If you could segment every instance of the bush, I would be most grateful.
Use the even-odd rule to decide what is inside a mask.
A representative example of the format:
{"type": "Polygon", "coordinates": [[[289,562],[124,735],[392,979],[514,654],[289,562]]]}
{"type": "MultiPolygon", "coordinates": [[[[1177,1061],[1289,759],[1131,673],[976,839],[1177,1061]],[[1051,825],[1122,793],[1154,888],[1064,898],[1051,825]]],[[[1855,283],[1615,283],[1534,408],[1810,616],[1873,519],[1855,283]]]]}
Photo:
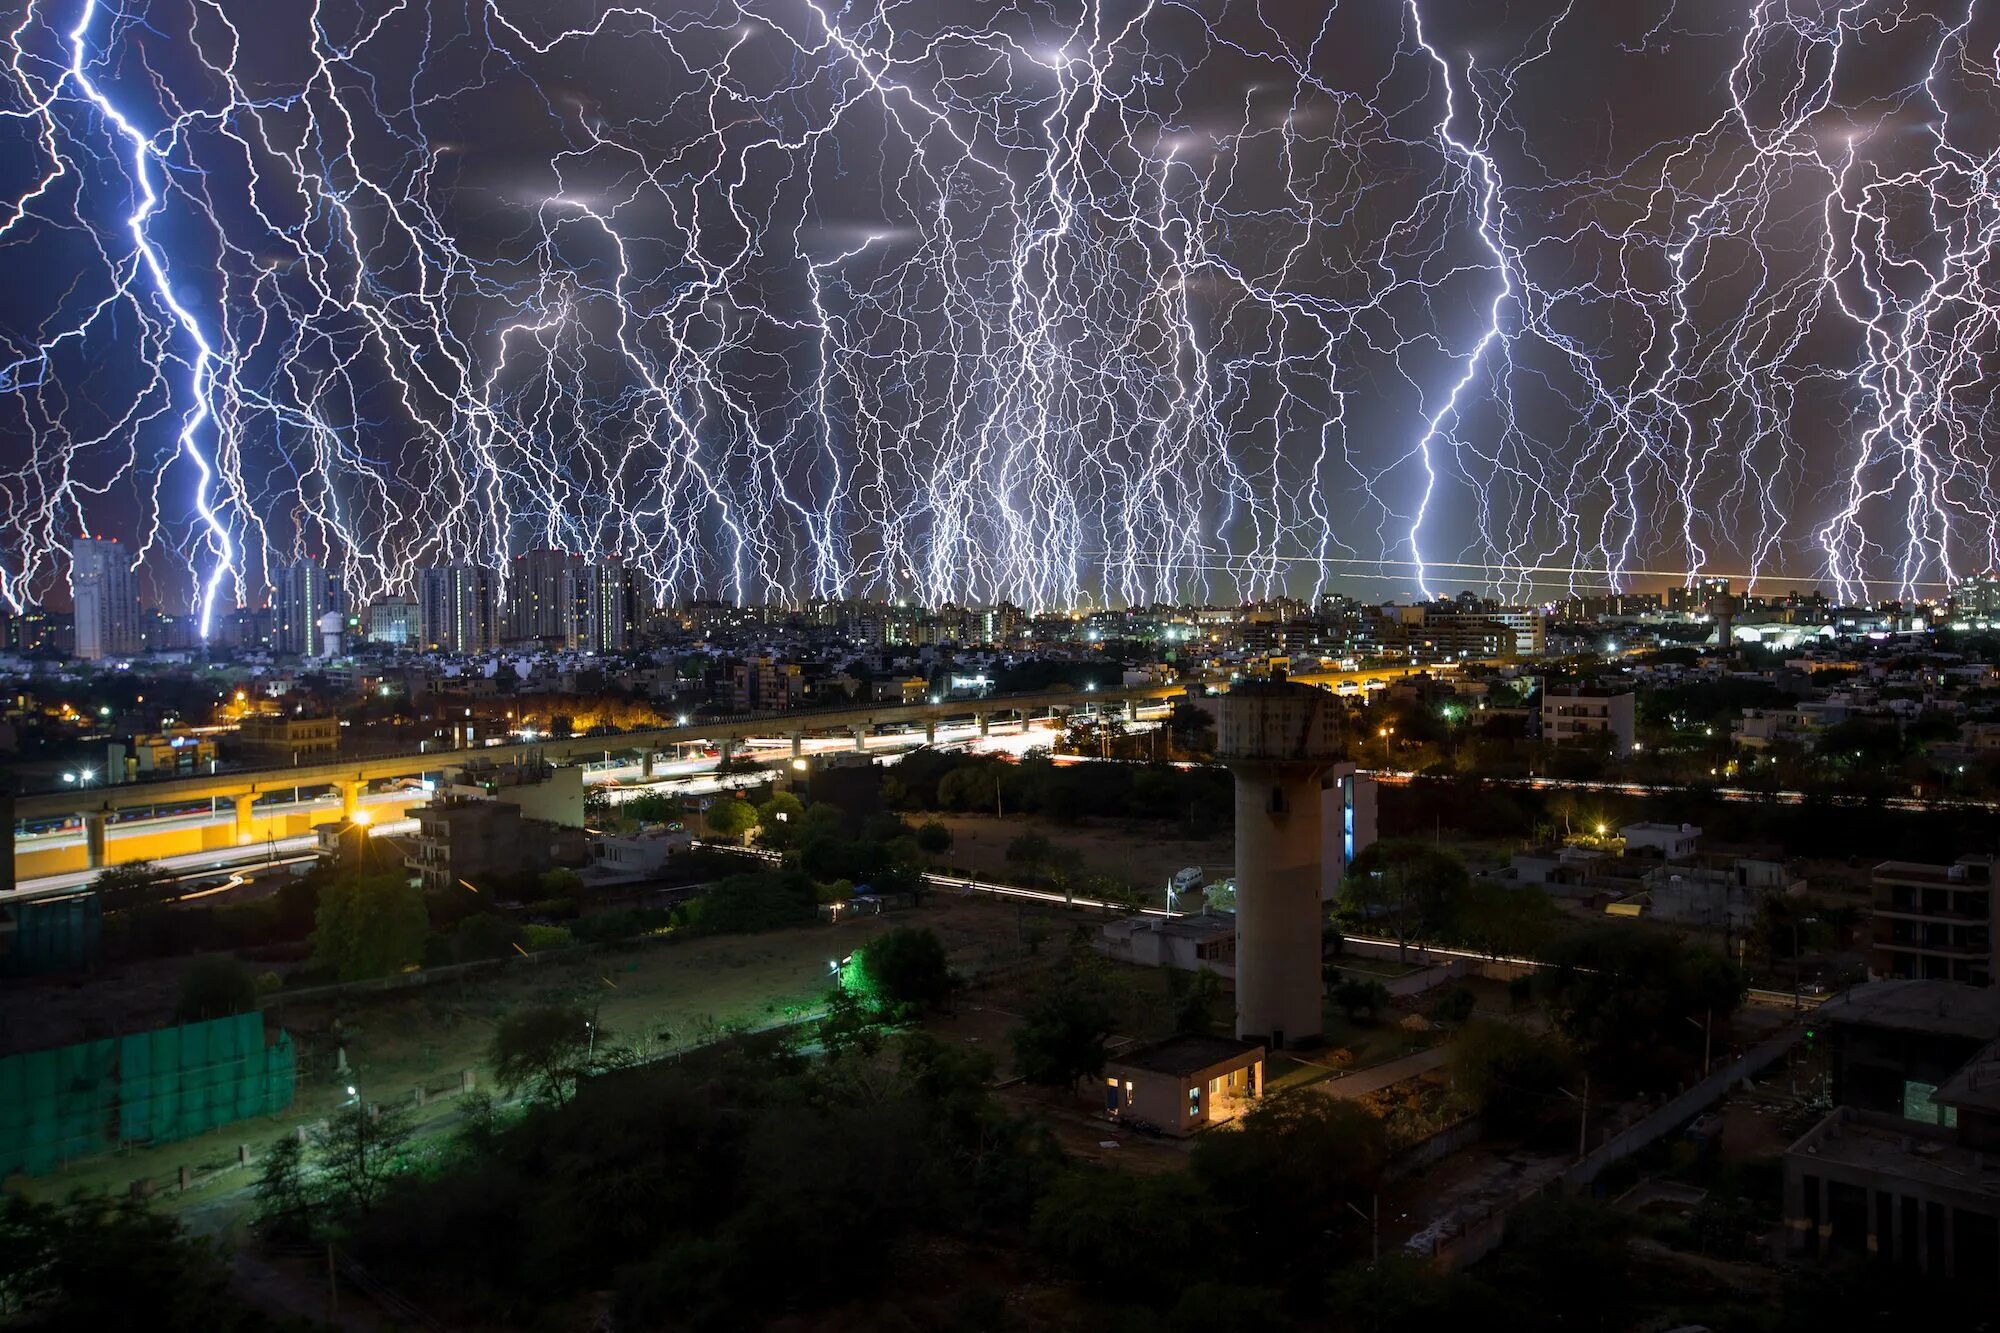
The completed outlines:
{"type": "Polygon", "coordinates": [[[1334,999],[1352,1021],[1362,1012],[1367,1013],[1372,1020],[1391,1004],[1391,998],[1385,985],[1379,981],[1354,978],[1345,978],[1334,987],[1334,999]]]}
{"type": "Polygon", "coordinates": [[[915,1014],[941,1006],[949,997],[957,982],[949,967],[944,947],[936,933],[928,928],[898,927],[863,946],[860,952],[861,969],[880,1008],[893,1015],[915,1014]]]}
{"type": "Polygon", "coordinates": [[[530,953],[568,947],[574,942],[572,933],[568,928],[532,923],[524,926],[521,933],[521,946],[530,953]]]}

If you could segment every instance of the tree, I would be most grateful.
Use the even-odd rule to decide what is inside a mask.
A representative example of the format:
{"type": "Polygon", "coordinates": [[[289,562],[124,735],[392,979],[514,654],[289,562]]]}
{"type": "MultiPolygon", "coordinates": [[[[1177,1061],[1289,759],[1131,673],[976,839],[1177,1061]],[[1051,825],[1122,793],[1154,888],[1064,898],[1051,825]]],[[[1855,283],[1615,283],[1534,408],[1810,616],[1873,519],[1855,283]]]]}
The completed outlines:
{"type": "Polygon", "coordinates": [[[740,841],[757,823],[757,811],[748,801],[738,798],[719,799],[708,808],[705,819],[707,826],[717,837],[732,841],[740,841]]]}
{"type": "Polygon", "coordinates": [[[177,1022],[188,1023],[224,1017],[247,1012],[256,1006],[257,983],[250,971],[231,958],[206,957],[195,960],[183,971],[176,1015],[177,1022]]]}
{"type": "Polygon", "coordinates": [[[106,912],[124,911],[168,900],[174,896],[174,883],[168,872],[149,860],[105,868],[91,881],[91,889],[98,894],[102,909],[106,912]]]}
{"type": "Polygon", "coordinates": [[[1334,1001],[1344,1010],[1351,1021],[1356,1019],[1359,1013],[1366,1012],[1371,1020],[1391,1004],[1391,997],[1385,985],[1379,981],[1344,977],[1334,988],[1334,1001]]]}
{"type": "Polygon", "coordinates": [[[607,1040],[609,1033],[594,1030],[592,1015],[572,1004],[547,1004],[517,1009],[501,1020],[490,1050],[498,1083],[512,1093],[525,1089],[538,1099],[560,1107],[572,1097],[580,1080],[591,1071],[596,1044],[607,1040]]]}
{"type": "Polygon", "coordinates": [[[584,888],[584,880],[576,871],[562,867],[555,867],[542,872],[537,876],[536,885],[542,899],[553,899],[572,898],[584,888]]]}
{"type": "Polygon", "coordinates": [[[1169,1001],[1173,1008],[1175,1032],[1183,1034],[1206,1034],[1213,1026],[1215,1009],[1221,998],[1221,978],[1206,966],[1191,974],[1176,968],[1163,969],[1169,1001]]]}
{"type": "Polygon", "coordinates": [[[757,817],[759,828],[768,831],[772,827],[801,820],[805,811],[804,803],[791,792],[779,791],[773,793],[767,800],[757,807],[757,817]]]}
{"type": "Polygon", "coordinates": [[[399,876],[383,874],[346,874],[329,881],[321,891],[313,941],[316,961],[332,970],[341,982],[387,975],[416,965],[422,958],[429,922],[422,893],[399,876]]]}
{"type": "Polygon", "coordinates": [[[1505,1136],[1530,1134],[1560,1113],[1573,1108],[1561,1092],[1575,1080],[1575,1060],[1558,1040],[1508,1023],[1480,1022],[1467,1025],[1452,1042],[1449,1065],[1455,1086],[1480,1113],[1494,1133],[1505,1136]]]}
{"type": "Polygon", "coordinates": [[[1553,1025],[1596,1071],[1638,1089],[1668,1088],[1699,1066],[1704,1032],[1726,1022],[1745,996],[1745,983],[1736,966],[1720,954],[1693,948],[1669,931],[1629,926],[1591,926],[1570,933],[1553,942],[1534,984],[1553,1025]]]}
{"type": "Polygon", "coordinates": [[[61,1205],[10,1195],[0,1202],[0,1321],[51,1333],[91,1333],[114,1329],[146,1329],[169,1333],[243,1333],[271,1327],[266,1320],[236,1302],[229,1292],[229,1269],[213,1243],[187,1235],[176,1220],[134,1200],[80,1195],[61,1205]]]}
{"type": "Polygon", "coordinates": [[[1433,1011],[1439,1021],[1452,1026],[1460,1026],[1468,1021],[1476,1008],[1477,1000],[1473,992],[1463,985],[1456,985],[1445,991],[1434,1004],[1433,1011]]]}
{"type": "Polygon", "coordinates": [[[915,837],[917,845],[922,852],[929,856],[939,855],[949,850],[953,844],[953,836],[949,828],[940,821],[934,819],[927,821],[918,827],[915,837]]]}
{"type": "Polygon", "coordinates": [[[258,1201],[259,1219],[275,1238],[296,1239],[308,1231],[316,1199],[307,1178],[304,1145],[296,1134],[287,1134],[272,1144],[263,1157],[254,1191],[258,1201]]]}
{"type": "Polygon", "coordinates": [[[1469,877],[1460,859],[1419,840],[1391,839],[1372,844],[1354,859],[1341,886],[1341,909],[1354,920],[1389,929],[1397,939],[1400,957],[1410,942],[1435,939],[1468,887],[1469,877]]]}
{"type": "Polygon", "coordinates": [[[934,930],[905,926],[894,929],[863,946],[860,952],[861,969],[874,991],[878,1006],[892,1015],[914,1014],[937,1008],[948,1000],[957,982],[948,964],[945,948],[934,930]]]}
{"type": "Polygon", "coordinates": [[[370,1107],[356,1102],[336,1110],[313,1136],[319,1167],[337,1203],[365,1214],[373,1208],[394,1176],[405,1167],[405,1153],[412,1129],[401,1106],[370,1107]]]}
{"type": "Polygon", "coordinates": [[[1244,1262],[1268,1263],[1268,1272],[1294,1274],[1317,1285],[1328,1266],[1366,1237],[1369,1200],[1387,1156],[1383,1122],[1356,1102],[1329,1098],[1310,1090],[1294,1089],[1267,1094],[1237,1120],[1237,1132],[1205,1134],[1196,1140],[1189,1166],[1224,1208],[1227,1227],[1244,1262]]]}
{"type": "Polygon", "coordinates": [[[1022,1020],[1012,1033],[1017,1072],[1029,1083],[1047,1087],[1071,1087],[1080,1079],[1100,1075],[1107,1057],[1107,1041],[1114,1018],[1109,1004],[1096,982],[1072,965],[1024,1008],[1022,1020]]]}
{"type": "Polygon", "coordinates": [[[1053,848],[1051,841],[1042,833],[1032,830],[1020,834],[1011,839],[1005,851],[1005,859],[1010,863],[1020,865],[1031,873],[1038,873],[1041,866],[1045,864],[1053,848]]]}

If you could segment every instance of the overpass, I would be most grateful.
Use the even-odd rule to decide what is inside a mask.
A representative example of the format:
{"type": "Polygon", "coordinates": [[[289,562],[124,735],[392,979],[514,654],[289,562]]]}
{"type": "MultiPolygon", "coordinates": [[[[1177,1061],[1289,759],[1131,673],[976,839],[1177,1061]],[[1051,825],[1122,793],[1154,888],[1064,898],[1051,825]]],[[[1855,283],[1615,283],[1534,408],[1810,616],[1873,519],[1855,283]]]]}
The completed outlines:
{"type": "MultiPolygon", "coordinates": [[[[429,798],[421,792],[369,793],[370,784],[411,779],[476,762],[498,766],[573,762],[614,754],[636,754],[643,779],[653,777],[656,756],[680,743],[718,744],[726,758],[737,745],[752,739],[789,738],[793,758],[802,755],[808,737],[851,735],[856,751],[865,751],[867,737],[881,726],[921,727],[927,741],[934,741],[941,723],[970,722],[986,735],[995,719],[1059,718],[1070,713],[1114,713],[1136,720],[1140,706],[1184,696],[1188,684],[1147,684],[1096,690],[1060,690],[910,704],[873,703],[747,714],[660,727],[456,749],[334,758],[298,764],[193,775],[97,787],[68,787],[16,796],[14,814],[17,821],[81,820],[86,869],[106,866],[108,831],[114,817],[202,803],[231,802],[235,816],[222,845],[233,846],[304,833],[313,824],[351,817],[367,803],[378,818],[397,816],[380,805],[390,801],[405,809],[429,798]],[[304,799],[298,792],[332,787],[339,805],[304,799]]],[[[1293,678],[1326,686],[1397,678],[1427,668],[1398,666],[1365,671],[1308,673],[1293,678]]]]}

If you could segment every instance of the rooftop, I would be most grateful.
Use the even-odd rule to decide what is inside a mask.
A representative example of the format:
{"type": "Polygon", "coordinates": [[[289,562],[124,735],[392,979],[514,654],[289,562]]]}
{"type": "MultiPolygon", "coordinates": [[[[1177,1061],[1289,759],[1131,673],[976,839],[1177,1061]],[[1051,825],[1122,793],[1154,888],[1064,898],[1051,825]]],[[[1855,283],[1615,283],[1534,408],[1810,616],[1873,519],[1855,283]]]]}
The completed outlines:
{"type": "Polygon", "coordinates": [[[1815,1012],[1816,1021],[1963,1037],[1987,1042],[2000,1037],[2000,990],[1946,981],[1909,979],[1879,981],[1856,986],[1827,1000],[1815,1012]]]}
{"type": "Polygon", "coordinates": [[[1938,1103],[1964,1109],[2000,1112],[2000,1040],[1985,1046],[1933,1093],[1932,1100],[1938,1103]]]}
{"type": "Polygon", "coordinates": [[[1892,1121],[1840,1106],[1796,1144],[1786,1154],[1857,1168],[1936,1188],[1989,1195],[2000,1194],[2000,1157],[1962,1146],[1951,1131],[1913,1121],[1892,1121]]]}
{"type": "Polygon", "coordinates": [[[1194,1035],[1181,1035],[1113,1057],[1107,1067],[1120,1067],[1185,1077],[1221,1064],[1263,1057],[1265,1048],[1261,1045],[1221,1037],[1194,1035]]]}

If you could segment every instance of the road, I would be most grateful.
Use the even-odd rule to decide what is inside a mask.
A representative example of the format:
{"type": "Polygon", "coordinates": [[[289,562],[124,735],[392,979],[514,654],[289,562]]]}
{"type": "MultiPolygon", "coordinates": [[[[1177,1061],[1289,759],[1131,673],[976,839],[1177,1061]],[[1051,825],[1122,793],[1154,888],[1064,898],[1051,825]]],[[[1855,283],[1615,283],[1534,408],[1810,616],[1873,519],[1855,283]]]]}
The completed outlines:
{"type": "MultiPolygon", "coordinates": [[[[1645,783],[1628,781],[1565,779],[1538,776],[1518,777],[1482,776],[1474,780],[1496,786],[1545,791],[1577,791],[1641,796],[1699,793],[1730,803],[1769,803],[1799,805],[1815,798],[1856,805],[1877,803],[1871,798],[1790,790],[1763,791],[1740,787],[1702,787],[1695,784],[1645,783]]],[[[1878,801],[1883,807],[1900,811],[1969,810],[2000,813],[2000,801],[1984,801],[1887,797],[1878,801]]],[[[1402,786],[1416,782],[1421,775],[1409,771],[1363,770],[1382,784],[1402,786]]]]}

